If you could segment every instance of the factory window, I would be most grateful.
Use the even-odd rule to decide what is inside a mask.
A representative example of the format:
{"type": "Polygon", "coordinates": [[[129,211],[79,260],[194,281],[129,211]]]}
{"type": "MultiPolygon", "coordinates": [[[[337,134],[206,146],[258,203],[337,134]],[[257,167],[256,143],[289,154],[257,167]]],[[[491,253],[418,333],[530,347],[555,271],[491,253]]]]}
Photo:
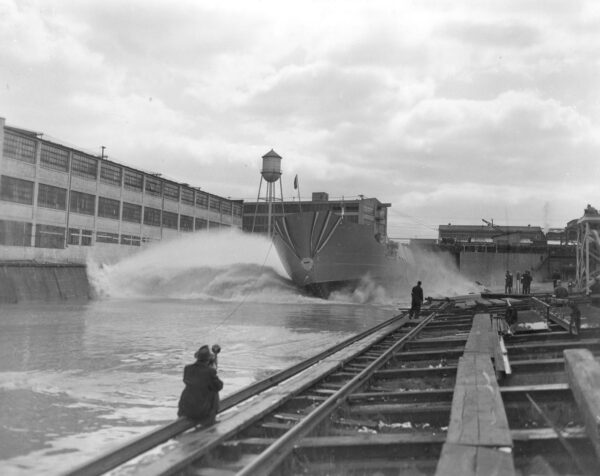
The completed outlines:
{"type": "Polygon", "coordinates": [[[206,209],[208,206],[208,194],[201,192],[197,192],[196,195],[196,206],[206,209]]]}
{"type": "Polygon", "coordinates": [[[222,213],[228,215],[230,215],[232,212],[232,206],[231,202],[227,201],[223,201],[222,204],[222,213]]]}
{"type": "Polygon", "coordinates": [[[357,205],[349,205],[345,206],[345,211],[348,212],[353,213],[351,212],[357,213],[359,210],[359,206],[357,205]]]}
{"type": "Polygon", "coordinates": [[[0,244],[10,246],[30,246],[31,242],[32,228],[32,224],[27,222],[14,221],[10,220],[0,220],[0,244]]]}
{"type": "Polygon", "coordinates": [[[120,201],[103,197],[99,197],[98,202],[98,216],[107,218],[116,219],[118,220],[120,216],[120,201]]]}
{"type": "Polygon", "coordinates": [[[195,218],[195,229],[198,230],[203,230],[207,228],[207,220],[200,218],[195,218]]]}
{"type": "Polygon", "coordinates": [[[194,222],[193,217],[184,215],[180,215],[180,230],[183,231],[193,231],[193,224],[194,222]]]}
{"type": "Polygon", "coordinates": [[[178,201],[179,199],[179,187],[176,185],[169,183],[165,182],[164,185],[164,197],[171,200],[178,201]]]}
{"type": "Polygon", "coordinates": [[[131,235],[121,235],[121,244],[124,245],[136,246],[140,246],[140,238],[139,236],[131,235]]]}
{"type": "Polygon", "coordinates": [[[84,246],[91,246],[92,244],[92,234],[93,234],[92,230],[88,230],[82,229],[81,232],[81,245],[84,246]]]}
{"type": "Polygon", "coordinates": [[[349,223],[358,223],[358,216],[356,215],[345,215],[344,218],[345,221],[349,223]]]}
{"type": "Polygon", "coordinates": [[[210,210],[217,212],[220,212],[220,208],[221,202],[218,198],[210,196],[209,206],[210,210]]]}
{"type": "Polygon", "coordinates": [[[162,218],[162,222],[163,226],[168,227],[166,228],[177,229],[178,227],[178,217],[177,213],[170,212],[166,211],[163,211],[162,218]]]}
{"type": "Polygon", "coordinates": [[[51,146],[43,143],[41,147],[41,151],[40,160],[41,165],[52,169],[67,172],[69,163],[69,155],[67,151],[63,149],[56,147],[51,146]]]}
{"type": "Polygon", "coordinates": [[[65,228],[56,226],[36,224],[35,247],[44,248],[64,248],[65,232],[65,228]]]}
{"type": "Polygon", "coordinates": [[[36,160],[35,155],[35,141],[30,139],[25,138],[6,132],[4,138],[3,153],[5,157],[26,162],[28,163],[35,164],[36,160]]]}
{"type": "Polygon", "coordinates": [[[131,204],[132,203],[123,202],[122,220],[130,222],[139,223],[141,222],[141,217],[142,209],[141,205],[131,204]]]}
{"type": "Polygon", "coordinates": [[[95,196],[90,194],[74,191],[70,191],[70,212],[91,215],[95,215],[95,196]]]}
{"type": "Polygon", "coordinates": [[[161,210],[149,207],[144,207],[144,224],[152,226],[160,226],[161,222],[161,210]]]}
{"type": "Polygon", "coordinates": [[[181,201],[188,204],[193,205],[194,203],[194,194],[193,190],[184,188],[182,188],[181,191],[181,201]]]}
{"type": "Polygon", "coordinates": [[[122,168],[118,166],[104,162],[102,161],[100,171],[100,178],[102,182],[113,185],[117,186],[121,186],[122,172],[122,168]]]}
{"type": "Polygon", "coordinates": [[[47,208],[51,208],[61,210],[66,210],[66,196],[67,190],[62,188],[52,186],[40,183],[38,186],[38,206],[47,208]]]}
{"type": "Polygon", "coordinates": [[[70,228],[69,229],[68,240],[68,244],[71,245],[79,245],[80,243],[80,229],[70,228]]]}
{"type": "Polygon", "coordinates": [[[209,231],[215,231],[220,229],[220,224],[221,223],[210,220],[212,221],[209,221],[209,231]]]}
{"type": "Polygon", "coordinates": [[[245,209],[245,213],[248,214],[267,214],[268,212],[268,205],[264,204],[248,204],[244,207],[245,209]]]}
{"type": "Polygon", "coordinates": [[[30,181],[10,177],[6,176],[2,176],[0,180],[0,200],[2,200],[19,203],[30,205],[33,205],[33,195],[34,183],[30,181]]]}
{"type": "Polygon", "coordinates": [[[96,234],[96,242],[105,243],[118,244],[119,242],[119,235],[115,233],[101,231],[97,231],[96,234]]]}
{"type": "Polygon", "coordinates": [[[97,176],[97,159],[90,157],[77,154],[73,154],[72,159],[71,168],[72,174],[78,176],[90,179],[96,180],[97,176]]]}
{"type": "Polygon", "coordinates": [[[143,174],[130,170],[124,169],[124,185],[126,189],[138,191],[142,191],[143,187],[143,174]]]}
{"type": "Polygon", "coordinates": [[[72,245],[91,246],[92,242],[92,231],[90,230],[70,228],[69,231],[69,244],[72,245]]]}
{"type": "Polygon", "coordinates": [[[238,204],[233,204],[233,215],[237,217],[241,217],[242,215],[242,205],[238,204]]]}
{"type": "Polygon", "coordinates": [[[161,193],[161,181],[158,179],[147,176],[146,175],[145,187],[145,191],[148,193],[152,195],[160,195],[161,193]]]}

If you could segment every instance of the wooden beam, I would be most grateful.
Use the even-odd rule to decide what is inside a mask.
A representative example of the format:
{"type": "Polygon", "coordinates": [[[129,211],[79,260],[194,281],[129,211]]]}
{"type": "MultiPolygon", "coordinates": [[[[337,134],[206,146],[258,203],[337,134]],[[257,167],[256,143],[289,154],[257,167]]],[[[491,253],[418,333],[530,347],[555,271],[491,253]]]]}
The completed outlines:
{"type": "Polygon", "coordinates": [[[445,443],[436,470],[436,476],[479,476],[495,474],[514,475],[515,471],[512,455],[512,438],[491,357],[495,351],[492,335],[497,333],[492,324],[489,314],[475,314],[467,342],[464,355],[459,359],[449,427],[445,443]]]}
{"type": "Polygon", "coordinates": [[[578,406],[585,421],[586,431],[598,458],[600,458],[600,365],[595,359],[592,353],[586,349],[569,349],[564,351],[565,361],[565,366],[569,382],[574,396],[578,406]]]}
{"type": "Polygon", "coordinates": [[[447,438],[448,443],[485,446],[512,446],[512,441],[506,415],[501,396],[495,377],[495,372],[489,356],[473,355],[461,358],[452,404],[451,417],[447,438]]]}
{"type": "Polygon", "coordinates": [[[443,447],[436,471],[436,476],[476,476],[502,475],[504,476],[515,475],[515,470],[512,455],[509,447],[508,450],[501,450],[497,448],[491,448],[480,446],[470,446],[458,444],[445,443],[443,447]]]}

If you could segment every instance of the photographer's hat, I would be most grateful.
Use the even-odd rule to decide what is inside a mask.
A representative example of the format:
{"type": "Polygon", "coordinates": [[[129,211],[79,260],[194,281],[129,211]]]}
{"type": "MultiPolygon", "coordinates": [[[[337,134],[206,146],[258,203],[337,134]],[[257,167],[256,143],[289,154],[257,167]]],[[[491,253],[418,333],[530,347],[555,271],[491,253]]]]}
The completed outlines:
{"type": "Polygon", "coordinates": [[[200,361],[208,362],[210,360],[211,356],[211,352],[208,346],[206,345],[202,345],[194,355],[197,360],[200,361]]]}

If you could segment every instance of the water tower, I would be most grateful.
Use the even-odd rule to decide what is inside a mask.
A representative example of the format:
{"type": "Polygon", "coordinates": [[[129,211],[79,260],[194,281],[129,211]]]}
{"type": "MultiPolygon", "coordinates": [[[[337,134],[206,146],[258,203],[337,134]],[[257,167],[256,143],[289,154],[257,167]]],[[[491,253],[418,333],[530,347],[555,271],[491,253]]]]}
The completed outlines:
{"type": "Polygon", "coordinates": [[[272,148],[269,152],[262,156],[262,163],[261,178],[260,182],[252,229],[253,233],[256,223],[257,213],[260,207],[260,201],[266,202],[267,208],[267,232],[269,237],[272,236],[273,229],[272,226],[273,202],[277,201],[281,202],[281,214],[283,214],[283,197],[281,181],[281,163],[282,157],[277,154],[272,148]],[[261,191],[264,179],[266,183],[266,191],[265,195],[261,197],[261,191]],[[280,188],[280,194],[278,198],[276,195],[276,183],[279,182],[280,188]]]}

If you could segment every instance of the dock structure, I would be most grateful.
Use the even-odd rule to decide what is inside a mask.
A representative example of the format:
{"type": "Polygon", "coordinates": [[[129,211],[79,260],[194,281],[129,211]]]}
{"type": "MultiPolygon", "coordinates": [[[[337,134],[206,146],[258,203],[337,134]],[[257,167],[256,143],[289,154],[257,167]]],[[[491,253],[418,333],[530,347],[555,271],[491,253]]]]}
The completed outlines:
{"type": "Polygon", "coordinates": [[[476,475],[591,474],[600,461],[600,367],[594,356],[600,355],[600,326],[594,327],[590,314],[583,313],[581,331],[577,336],[546,316],[544,309],[527,297],[509,300],[469,296],[430,302],[417,322],[401,314],[279,374],[226,398],[216,424],[207,428],[194,428],[194,423],[182,418],[73,470],[70,475],[102,474],[125,463],[127,474],[162,475],[172,474],[225,475],[356,475],[373,474],[476,475]],[[528,325],[537,318],[544,326],[528,325]]]}

